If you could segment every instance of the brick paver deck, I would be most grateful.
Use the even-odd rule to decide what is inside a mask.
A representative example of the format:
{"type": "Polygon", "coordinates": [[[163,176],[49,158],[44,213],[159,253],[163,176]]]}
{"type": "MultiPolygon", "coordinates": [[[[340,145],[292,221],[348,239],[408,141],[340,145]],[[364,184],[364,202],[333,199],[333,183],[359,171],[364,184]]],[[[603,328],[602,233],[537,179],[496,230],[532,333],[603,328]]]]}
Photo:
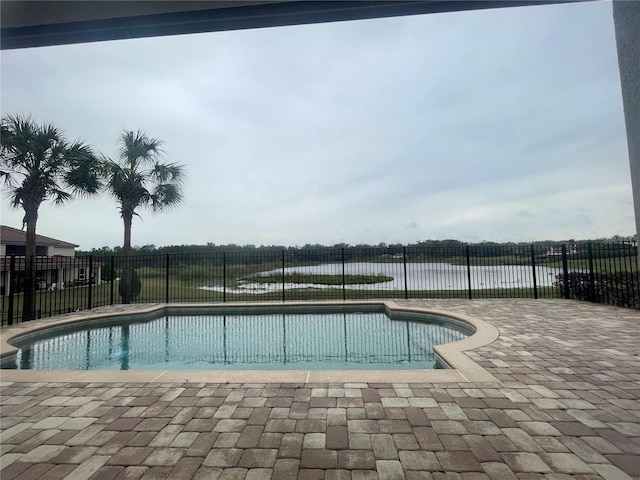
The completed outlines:
{"type": "Polygon", "coordinates": [[[323,479],[327,480],[454,479],[640,479],[640,312],[565,300],[518,300],[456,301],[431,300],[398,302],[458,312],[485,320],[498,328],[501,336],[489,345],[466,353],[501,381],[494,383],[378,383],[271,384],[255,379],[255,383],[53,383],[1,382],[0,479],[241,479],[250,480],[323,479]]]}

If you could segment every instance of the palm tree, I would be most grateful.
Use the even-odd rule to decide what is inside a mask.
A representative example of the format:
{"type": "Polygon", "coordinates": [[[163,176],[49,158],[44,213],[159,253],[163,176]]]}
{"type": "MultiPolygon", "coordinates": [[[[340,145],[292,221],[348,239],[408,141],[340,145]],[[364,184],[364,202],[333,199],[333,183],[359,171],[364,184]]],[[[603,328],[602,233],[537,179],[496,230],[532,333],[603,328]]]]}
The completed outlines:
{"type": "Polygon", "coordinates": [[[26,225],[26,252],[25,287],[22,320],[26,321],[35,318],[35,286],[34,261],[36,253],[36,228],[39,207],[45,201],[50,201],[59,206],[70,200],[76,195],[97,194],[101,189],[100,172],[100,162],[89,146],[77,140],[71,143],[67,141],[62,131],[50,123],[37,124],[30,116],[3,116],[1,123],[0,177],[7,188],[6,193],[12,207],[24,209],[23,229],[26,225]]]}
{"type": "Polygon", "coordinates": [[[103,160],[107,191],[117,200],[124,225],[124,263],[121,281],[121,293],[123,303],[131,303],[132,298],[131,245],[131,230],[133,217],[139,207],[147,207],[156,213],[178,205],[182,200],[182,182],[184,174],[184,166],[174,163],[164,163],[160,162],[162,141],[147,136],[145,132],[140,131],[123,131],[119,141],[119,153],[116,161],[107,158],[103,160]]]}

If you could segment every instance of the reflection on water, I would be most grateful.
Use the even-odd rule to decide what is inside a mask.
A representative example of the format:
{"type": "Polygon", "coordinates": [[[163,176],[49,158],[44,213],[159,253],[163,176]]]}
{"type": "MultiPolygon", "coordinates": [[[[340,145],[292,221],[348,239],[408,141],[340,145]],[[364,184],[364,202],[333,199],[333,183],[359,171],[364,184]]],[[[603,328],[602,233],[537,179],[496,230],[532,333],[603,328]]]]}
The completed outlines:
{"type": "MultiPolygon", "coordinates": [[[[344,275],[383,275],[394,278],[390,281],[372,284],[347,285],[348,289],[367,290],[406,290],[414,291],[419,290],[468,290],[470,281],[472,289],[532,288],[534,284],[533,268],[527,265],[473,266],[468,270],[466,265],[455,265],[443,263],[406,263],[406,271],[403,263],[354,262],[344,264],[344,275]]],[[[301,266],[285,268],[284,273],[300,273],[330,275],[343,275],[343,263],[310,266],[301,266]]],[[[283,287],[283,283],[257,283],[249,280],[235,289],[225,288],[228,293],[281,291],[283,287]]],[[[535,272],[537,287],[551,286],[562,269],[537,266],[535,272]]],[[[342,289],[342,285],[284,283],[284,289],[304,288],[333,289],[337,288],[342,289]]],[[[204,290],[223,291],[223,286],[202,286],[204,290]]],[[[261,275],[282,274],[283,268],[261,273],[261,275]]]]}
{"type": "Polygon", "coordinates": [[[364,313],[343,313],[301,314],[166,316],[150,321],[107,326],[90,330],[75,331],[36,341],[20,350],[17,360],[17,368],[32,369],[114,370],[147,369],[418,369],[433,368],[436,361],[432,346],[452,342],[466,337],[465,333],[443,325],[441,321],[427,322],[391,320],[383,313],[368,312],[364,313]]]}

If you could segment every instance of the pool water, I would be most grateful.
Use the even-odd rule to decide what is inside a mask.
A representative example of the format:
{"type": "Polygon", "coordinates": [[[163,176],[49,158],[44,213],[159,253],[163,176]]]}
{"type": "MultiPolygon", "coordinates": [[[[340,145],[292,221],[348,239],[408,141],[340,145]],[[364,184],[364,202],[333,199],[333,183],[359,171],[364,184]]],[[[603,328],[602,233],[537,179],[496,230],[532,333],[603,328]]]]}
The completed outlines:
{"type": "Polygon", "coordinates": [[[40,334],[22,346],[16,357],[16,369],[92,370],[207,370],[224,369],[279,370],[428,369],[441,367],[432,349],[434,345],[449,343],[465,338],[469,331],[451,324],[441,317],[423,316],[406,319],[391,319],[383,312],[282,313],[259,314],[247,313],[182,315],[166,315],[146,321],[120,320],[89,327],[87,323],[44,336],[40,334]]]}

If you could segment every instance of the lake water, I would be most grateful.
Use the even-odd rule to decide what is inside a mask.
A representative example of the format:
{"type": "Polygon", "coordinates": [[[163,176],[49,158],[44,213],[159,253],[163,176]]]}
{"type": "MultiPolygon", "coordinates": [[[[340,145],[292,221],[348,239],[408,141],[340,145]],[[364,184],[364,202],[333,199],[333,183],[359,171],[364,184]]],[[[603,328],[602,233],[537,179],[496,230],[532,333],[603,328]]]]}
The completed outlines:
{"type": "MultiPolygon", "coordinates": [[[[404,263],[353,262],[344,264],[344,275],[385,275],[394,279],[382,283],[346,285],[349,290],[405,290],[405,282],[407,290],[465,290],[469,288],[467,265],[455,265],[444,263],[406,263],[406,281],[404,263]]],[[[500,265],[498,266],[471,266],[471,289],[533,288],[533,267],[525,265],[500,265]]],[[[284,269],[285,275],[292,272],[329,275],[343,275],[343,263],[289,267],[284,269]]],[[[235,289],[227,288],[227,292],[236,293],[282,291],[283,283],[261,283],[248,281],[235,289]]],[[[539,266],[536,269],[536,282],[538,287],[552,286],[562,269],[539,266]]],[[[287,290],[297,288],[342,289],[342,285],[336,285],[285,283],[283,287],[287,290]]],[[[266,275],[283,272],[283,268],[260,273],[266,275]]],[[[221,286],[201,287],[207,290],[223,291],[221,286]]]]}

